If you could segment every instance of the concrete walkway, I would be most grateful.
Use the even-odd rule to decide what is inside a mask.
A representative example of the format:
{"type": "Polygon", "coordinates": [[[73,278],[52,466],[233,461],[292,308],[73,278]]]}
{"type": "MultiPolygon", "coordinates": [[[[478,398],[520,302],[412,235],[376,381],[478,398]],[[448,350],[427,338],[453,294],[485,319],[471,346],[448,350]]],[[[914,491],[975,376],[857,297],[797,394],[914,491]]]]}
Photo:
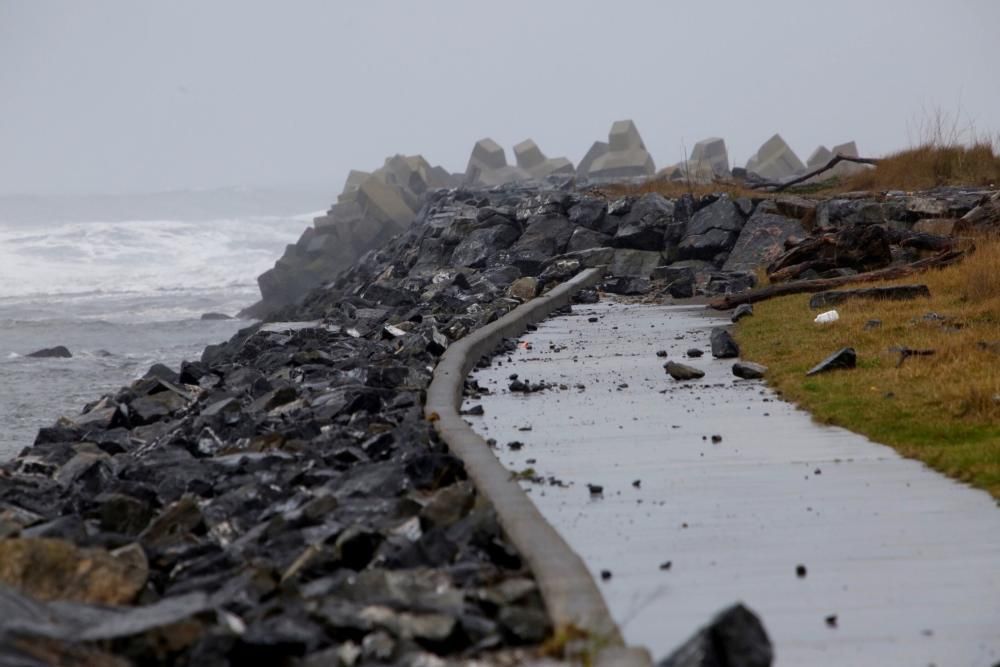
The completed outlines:
{"type": "Polygon", "coordinates": [[[467,418],[482,435],[498,440],[497,456],[514,471],[529,469],[567,485],[525,483],[539,508],[600,579],[602,569],[612,575],[600,585],[628,642],[647,646],[657,658],[665,656],[721,608],[741,600],[760,615],[775,645],[778,665],[888,665],[987,666],[1000,662],[1000,509],[988,495],[956,483],[859,436],[812,423],[808,415],[779,400],[759,382],[736,380],[730,373],[731,362],[710,358],[708,328],[719,323],[697,309],[605,303],[574,307],[574,314],[545,322],[523,339],[533,345],[471,376],[496,393],[465,405],[483,404],[485,416],[467,418]],[[705,379],[681,384],[666,376],[656,350],[707,371],[705,379]],[[528,395],[508,392],[509,374],[566,387],[528,395]],[[701,347],[706,356],[691,361],[682,356],[689,347],[701,347]],[[603,485],[603,495],[591,496],[587,483],[603,485]],[[519,451],[506,446],[511,440],[525,443],[519,451]]]}

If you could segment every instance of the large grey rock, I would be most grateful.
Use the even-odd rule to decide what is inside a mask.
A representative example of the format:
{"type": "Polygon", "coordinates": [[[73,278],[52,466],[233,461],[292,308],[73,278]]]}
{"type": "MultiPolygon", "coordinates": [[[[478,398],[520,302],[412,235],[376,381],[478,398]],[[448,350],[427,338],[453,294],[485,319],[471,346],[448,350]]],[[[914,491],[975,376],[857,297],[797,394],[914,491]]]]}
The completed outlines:
{"type": "Polygon", "coordinates": [[[806,231],[798,220],[757,210],[749,219],[743,227],[723,267],[727,271],[753,271],[758,267],[767,265],[781,255],[785,249],[785,242],[792,237],[802,238],[806,236],[806,231]]]}
{"type": "Polygon", "coordinates": [[[663,249],[668,228],[673,221],[674,203],[658,194],[652,193],[643,196],[632,204],[631,208],[617,229],[612,243],[617,247],[653,251],[659,251],[663,249]]]}
{"type": "Polygon", "coordinates": [[[695,213],[687,225],[685,234],[678,247],[679,255],[682,259],[711,259],[732,249],[745,222],[741,210],[733,201],[727,198],[722,198],[695,213]]]}
{"type": "Polygon", "coordinates": [[[649,278],[653,271],[662,261],[662,255],[658,252],[629,249],[616,249],[608,271],[612,276],[634,276],[649,278]]]}
{"type": "Polygon", "coordinates": [[[612,237],[606,234],[579,226],[573,233],[567,245],[567,251],[572,252],[594,248],[602,247],[608,245],[612,237]]]}
{"type": "Polygon", "coordinates": [[[606,201],[602,199],[592,198],[587,198],[572,206],[567,213],[569,219],[574,225],[578,225],[593,230],[601,230],[603,224],[608,211],[608,206],[606,201]]]}
{"type": "Polygon", "coordinates": [[[557,215],[546,215],[532,219],[519,239],[509,250],[508,258],[510,263],[517,267],[524,275],[537,275],[545,261],[554,256],[564,253],[574,230],[573,226],[565,217],[557,215]]]}
{"type": "Polygon", "coordinates": [[[488,260],[500,250],[508,248],[520,237],[520,230],[512,223],[500,223],[471,231],[456,247],[453,253],[451,262],[453,266],[465,266],[475,268],[480,268],[486,266],[488,260]]]}
{"type": "Polygon", "coordinates": [[[781,180],[797,175],[805,170],[805,166],[794,152],[782,138],[779,134],[775,134],[762,145],[747,164],[747,170],[755,173],[765,178],[773,180],[781,180]]]}

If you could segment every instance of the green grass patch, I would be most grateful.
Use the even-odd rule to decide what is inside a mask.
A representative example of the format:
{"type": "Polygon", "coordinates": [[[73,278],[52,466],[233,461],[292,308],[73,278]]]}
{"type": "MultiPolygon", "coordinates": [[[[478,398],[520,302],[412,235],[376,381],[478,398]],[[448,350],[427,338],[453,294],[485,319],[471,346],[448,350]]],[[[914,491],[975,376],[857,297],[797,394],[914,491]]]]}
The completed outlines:
{"type": "Polygon", "coordinates": [[[804,407],[821,423],[841,426],[893,447],[905,456],[919,459],[941,472],[986,490],[1000,500],[1000,355],[979,344],[1000,340],[1000,290],[981,284],[996,280],[1000,263],[1000,241],[982,239],[975,254],[960,265],[908,279],[908,283],[925,283],[930,287],[932,298],[903,302],[849,302],[838,307],[840,321],[826,326],[812,323],[817,312],[808,308],[809,295],[791,296],[755,304],[755,316],[743,319],[735,331],[745,359],[768,365],[767,380],[783,397],[804,407]],[[830,353],[847,346],[856,348],[858,368],[832,372],[807,378],[804,373],[830,353]],[[895,345],[935,350],[934,356],[909,358],[898,367],[898,355],[888,350],[895,345]],[[882,327],[865,331],[864,324],[873,317],[882,320],[882,327]],[[947,318],[944,322],[923,319],[931,311],[947,318]]]}

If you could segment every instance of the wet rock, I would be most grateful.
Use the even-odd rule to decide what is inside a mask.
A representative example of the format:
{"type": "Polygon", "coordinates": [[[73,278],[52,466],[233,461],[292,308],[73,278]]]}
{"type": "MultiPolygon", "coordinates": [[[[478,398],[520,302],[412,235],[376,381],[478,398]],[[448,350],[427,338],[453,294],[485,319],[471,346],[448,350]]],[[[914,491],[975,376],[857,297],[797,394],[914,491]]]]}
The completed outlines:
{"type": "Polygon", "coordinates": [[[661,253],[648,251],[625,249],[619,249],[614,252],[614,257],[608,269],[612,276],[635,276],[649,278],[653,271],[662,261],[661,253]]]}
{"type": "Polygon", "coordinates": [[[697,358],[703,356],[703,350],[696,348],[689,348],[686,352],[686,356],[693,358],[697,358]]]}
{"type": "Polygon", "coordinates": [[[539,285],[539,280],[534,277],[524,277],[516,280],[512,283],[508,291],[511,296],[526,301],[533,299],[538,295],[539,285]]]}
{"type": "Polygon", "coordinates": [[[166,507],[149,525],[140,536],[141,542],[146,545],[162,549],[194,539],[192,533],[202,524],[203,518],[198,502],[193,496],[188,495],[166,507]]]}
{"type": "Polygon", "coordinates": [[[436,492],[423,507],[420,513],[421,524],[426,528],[450,526],[467,514],[472,508],[475,501],[475,491],[469,482],[460,482],[443,488],[436,492]]]}
{"type": "Polygon", "coordinates": [[[806,237],[807,233],[799,221],[784,216],[766,212],[764,208],[758,208],[742,228],[730,254],[723,265],[723,269],[729,271],[753,271],[774,261],[785,252],[785,244],[789,239],[806,237]]]}
{"type": "Polygon", "coordinates": [[[773,663],[774,652],[765,629],[759,618],[749,609],[740,603],[723,611],[669,656],[658,663],[658,667],[768,667],[773,663]]]}
{"type": "Polygon", "coordinates": [[[847,290],[834,290],[816,293],[810,299],[809,304],[810,308],[815,309],[835,306],[850,300],[912,300],[918,298],[930,298],[930,292],[928,286],[921,284],[905,285],[881,287],[863,288],[847,290]]]}
{"type": "Polygon", "coordinates": [[[734,323],[745,317],[753,315],[753,308],[752,304],[742,304],[736,308],[731,317],[731,321],[734,323]]]}
{"type": "Polygon", "coordinates": [[[65,346],[58,346],[54,347],[41,349],[30,353],[24,356],[32,358],[70,358],[73,356],[65,346]]]}
{"type": "Polygon", "coordinates": [[[705,373],[697,368],[676,362],[671,361],[666,363],[664,367],[667,373],[675,380],[682,381],[697,379],[704,377],[705,373]]]}
{"type": "Polygon", "coordinates": [[[536,608],[517,606],[506,606],[500,609],[497,619],[504,633],[520,643],[536,643],[542,641],[548,636],[551,627],[547,616],[536,608]]]}
{"type": "Polygon", "coordinates": [[[487,221],[488,226],[471,231],[456,247],[452,255],[451,261],[454,266],[463,266],[477,268],[485,266],[490,257],[495,256],[499,251],[510,247],[520,237],[520,230],[510,221],[497,215],[487,221]]]}
{"type": "Polygon", "coordinates": [[[597,290],[591,289],[584,289],[586,290],[581,290],[575,295],[574,300],[576,303],[585,304],[591,304],[598,303],[600,299],[597,290]]]}
{"type": "Polygon", "coordinates": [[[619,226],[614,236],[613,243],[615,247],[658,252],[664,249],[665,236],[668,226],[673,220],[674,204],[658,194],[646,194],[635,202],[619,226]]]}
{"type": "Polygon", "coordinates": [[[602,228],[602,224],[608,211],[608,206],[606,201],[602,199],[585,198],[577,204],[571,207],[568,212],[568,219],[574,225],[588,229],[597,231],[602,228]]]}
{"type": "Polygon", "coordinates": [[[206,312],[208,313],[203,313],[200,317],[201,320],[206,321],[217,321],[230,320],[234,318],[224,313],[216,312],[206,312]]]}
{"type": "Polygon", "coordinates": [[[685,234],[678,247],[680,259],[712,259],[720,253],[731,251],[745,222],[742,213],[735,203],[727,198],[723,198],[708,206],[698,210],[687,224],[685,234]]]}
{"type": "Polygon", "coordinates": [[[651,288],[651,283],[647,278],[635,277],[614,277],[605,280],[602,286],[604,291],[615,294],[624,295],[639,295],[647,293],[651,288]]]}
{"type": "Polygon", "coordinates": [[[96,604],[114,605],[130,603],[146,583],[147,572],[144,556],[140,556],[141,550],[130,549],[117,552],[118,557],[102,549],[80,548],[64,540],[41,538],[0,539],[0,581],[40,600],[65,600],[96,604]]]}
{"type": "Polygon", "coordinates": [[[717,358],[729,358],[738,357],[740,353],[739,347],[728,330],[722,327],[714,327],[711,332],[710,338],[712,355],[717,358]]]}
{"type": "Polygon", "coordinates": [[[732,366],[732,371],[735,376],[745,379],[762,379],[767,371],[767,367],[763,365],[751,362],[737,362],[732,366]]]}
{"type": "Polygon", "coordinates": [[[96,513],[102,530],[118,533],[131,536],[137,535],[146,528],[153,516],[154,512],[151,502],[122,493],[112,493],[99,494],[94,500],[100,505],[96,513]]]}
{"type": "Polygon", "coordinates": [[[850,347],[845,347],[835,352],[823,360],[807,372],[806,375],[810,376],[838,369],[851,369],[856,367],[857,358],[855,350],[850,347]]]}
{"type": "Polygon", "coordinates": [[[567,245],[567,251],[569,253],[603,247],[608,245],[612,237],[610,235],[582,227],[574,231],[567,245]]]}
{"type": "Polygon", "coordinates": [[[524,232],[509,250],[509,262],[527,276],[538,275],[544,262],[554,256],[564,253],[574,230],[573,226],[564,216],[551,214],[536,217],[529,220],[524,232]]]}
{"type": "Polygon", "coordinates": [[[180,380],[180,374],[162,363],[157,363],[152,365],[143,378],[158,378],[166,381],[170,383],[177,384],[180,380]]]}

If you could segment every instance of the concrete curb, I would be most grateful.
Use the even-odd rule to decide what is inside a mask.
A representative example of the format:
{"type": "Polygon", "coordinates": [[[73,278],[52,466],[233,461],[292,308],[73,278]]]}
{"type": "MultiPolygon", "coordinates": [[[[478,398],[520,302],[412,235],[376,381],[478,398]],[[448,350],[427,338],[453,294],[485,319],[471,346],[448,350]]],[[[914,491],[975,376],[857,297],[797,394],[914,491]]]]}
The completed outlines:
{"type": "Polygon", "coordinates": [[[454,455],[463,461],[470,479],[495,508],[501,526],[535,575],[549,615],[556,628],[575,627],[585,631],[600,648],[594,664],[645,667],[653,664],[646,649],[626,647],[595,582],[581,559],[544,518],[527,495],[495,456],[485,441],[459,415],[465,378],[482,356],[492,351],[503,338],[520,335],[528,325],[542,320],[554,311],[570,303],[573,295],[582,289],[596,285],[602,277],[602,269],[592,267],[541,296],[523,304],[503,317],[452,344],[440,359],[427,392],[425,414],[454,455]]]}

